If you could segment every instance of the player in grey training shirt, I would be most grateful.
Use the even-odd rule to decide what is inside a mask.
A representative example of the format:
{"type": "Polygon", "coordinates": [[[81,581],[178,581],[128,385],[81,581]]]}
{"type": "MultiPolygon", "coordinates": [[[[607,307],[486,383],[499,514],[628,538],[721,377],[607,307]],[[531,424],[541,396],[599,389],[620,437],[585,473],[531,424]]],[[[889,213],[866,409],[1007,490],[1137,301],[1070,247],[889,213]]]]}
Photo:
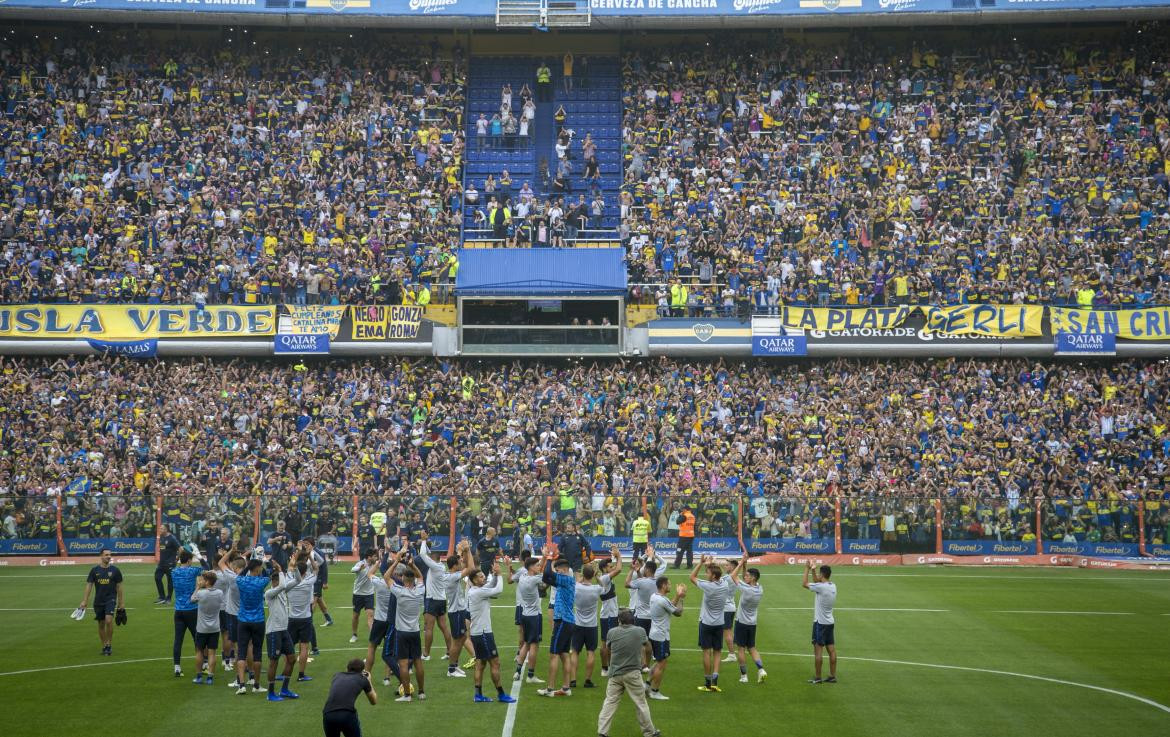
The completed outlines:
{"type": "Polygon", "coordinates": [[[727,653],[722,662],[732,662],[736,660],[733,638],[733,628],[737,609],[736,600],[737,589],[729,574],[737,567],[737,561],[728,560],[724,562],[725,574],[722,580],[728,588],[723,614],[724,619],[723,626],[723,638],[727,653]]]}
{"type": "Polygon", "coordinates": [[[351,570],[355,575],[352,600],[353,610],[351,621],[351,643],[357,642],[357,628],[360,612],[365,609],[367,617],[367,630],[373,629],[374,599],[374,585],[370,579],[379,560],[379,555],[377,549],[369,549],[364,552],[363,559],[357,562],[351,570]]]}
{"type": "Polygon", "coordinates": [[[460,668],[458,659],[467,639],[467,625],[470,617],[462,581],[467,574],[464,554],[471,561],[470,546],[467,541],[462,541],[457,545],[456,554],[447,557],[444,563],[432,560],[427,544],[426,531],[420,531],[420,560],[425,564],[429,571],[426,581],[424,619],[426,629],[424,633],[424,660],[429,659],[428,649],[432,640],[434,623],[438,622],[444,638],[448,661],[447,676],[452,677],[466,677],[466,673],[460,668]]]}
{"type": "Polygon", "coordinates": [[[764,588],[759,584],[760,572],[755,568],[745,568],[749,556],[746,552],[730,574],[730,579],[740,593],[733,638],[740,672],[740,683],[748,683],[745,649],[757,667],[757,682],[762,683],[768,678],[760,654],[756,647],[757,614],[764,588]]]}
{"type": "Polygon", "coordinates": [[[312,677],[304,675],[311,645],[315,638],[312,615],[312,606],[319,568],[318,556],[307,543],[301,542],[298,547],[298,554],[292,563],[298,574],[299,582],[287,594],[289,609],[289,632],[297,652],[298,682],[311,681],[312,677]]]}
{"type": "MultiPolygon", "coordinates": [[[[217,574],[216,587],[225,593],[224,604],[221,614],[221,638],[223,642],[224,670],[234,671],[236,655],[236,641],[240,603],[240,595],[236,582],[246,563],[245,558],[236,551],[227,551],[220,559],[217,574]]],[[[240,687],[238,680],[233,680],[232,687],[240,687]]]]}
{"type": "Polygon", "coordinates": [[[301,581],[294,568],[293,574],[284,574],[280,565],[273,558],[270,586],[264,593],[269,615],[265,623],[265,633],[269,657],[268,674],[268,701],[300,698],[297,694],[291,691],[288,686],[295,662],[293,642],[288,631],[289,610],[287,594],[301,581]],[[277,663],[282,655],[285,659],[285,665],[282,677],[282,688],[278,696],[274,691],[277,663]]]}
{"type": "Polygon", "coordinates": [[[527,667],[526,683],[538,684],[545,682],[535,675],[536,656],[542,636],[543,624],[540,608],[540,588],[545,558],[543,554],[538,557],[529,557],[523,564],[523,568],[511,576],[516,583],[520,605],[521,633],[522,644],[517,656],[516,672],[512,680],[519,680],[522,668],[527,667]]]}
{"type": "Polygon", "coordinates": [[[728,592],[727,584],[723,580],[723,568],[713,557],[703,556],[690,574],[690,581],[702,591],[703,596],[700,608],[699,627],[699,646],[702,650],[705,679],[705,685],[698,689],[702,691],[720,692],[718,681],[722,644],[723,614],[728,592]],[[701,568],[705,568],[706,577],[703,581],[697,577],[701,568]]]}
{"type": "Polygon", "coordinates": [[[670,654],[670,618],[682,616],[683,609],[683,601],[686,595],[686,588],[684,584],[680,584],[676,587],[674,600],[669,600],[670,583],[668,577],[662,576],[656,579],[656,592],[651,596],[650,607],[651,622],[650,645],[655,663],[651,671],[649,685],[650,689],[649,698],[657,700],[668,700],[668,697],[659,692],[670,654]]]}
{"type": "Polygon", "coordinates": [[[400,563],[407,565],[407,569],[402,575],[402,583],[393,583],[389,589],[396,601],[395,624],[395,645],[399,669],[398,677],[403,688],[403,695],[395,700],[401,702],[412,702],[409,667],[413,666],[418,686],[418,700],[425,700],[424,671],[419,619],[424,606],[425,588],[421,573],[410,555],[409,548],[404,546],[393,558],[391,568],[395,570],[400,563]]]}
{"type": "MultiPolygon", "coordinates": [[[[474,569],[468,575],[470,586],[467,593],[470,615],[470,636],[475,652],[474,680],[475,690],[474,702],[479,703],[492,702],[491,697],[486,697],[482,692],[483,669],[488,668],[496,690],[497,698],[501,703],[514,703],[514,699],[506,694],[501,684],[498,652],[491,624],[491,602],[503,591],[503,577],[500,571],[500,558],[493,561],[490,575],[485,576],[482,570],[474,569]]],[[[504,563],[510,562],[505,558],[504,563]]]]}
{"type": "MultiPolygon", "coordinates": [[[[648,560],[642,561],[635,560],[631,564],[631,569],[626,578],[625,587],[632,591],[631,600],[636,625],[641,627],[649,635],[650,628],[649,607],[650,598],[656,590],[655,578],[659,563],[653,558],[653,548],[648,548],[647,552],[648,560]]],[[[643,672],[648,672],[648,665],[652,659],[652,654],[650,646],[647,640],[643,658],[643,672]]]]}
{"type": "Polygon", "coordinates": [[[216,654],[220,632],[220,613],[225,597],[223,591],[216,587],[217,577],[213,571],[205,571],[198,580],[196,589],[189,599],[198,605],[195,642],[197,677],[192,681],[196,684],[204,684],[204,663],[207,663],[206,685],[213,685],[216,654]]]}
{"type": "Polygon", "coordinates": [[[615,545],[611,550],[611,555],[606,572],[599,581],[602,588],[600,599],[600,644],[602,667],[601,677],[608,677],[608,668],[610,660],[610,653],[607,638],[608,632],[617,625],[617,620],[619,611],[617,593],[613,580],[620,573],[622,565],[621,554],[615,545]]]}
{"type": "Polygon", "coordinates": [[[829,580],[831,576],[831,568],[824,564],[818,569],[813,561],[809,561],[808,567],[805,571],[802,583],[803,587],[813,592],[816,597],[815,602],[812,641],[814,646],[815,676],[809,683],[837,683],[836,672],[837,655],[835,647],[835,621],[833,613],[837,594],[836,585],[829,580]],[[822,681],[822,649],[828,649],[830,664],[830,676],[822,681]],[[811,572],[814,582],[808,581],[811,572]]]}

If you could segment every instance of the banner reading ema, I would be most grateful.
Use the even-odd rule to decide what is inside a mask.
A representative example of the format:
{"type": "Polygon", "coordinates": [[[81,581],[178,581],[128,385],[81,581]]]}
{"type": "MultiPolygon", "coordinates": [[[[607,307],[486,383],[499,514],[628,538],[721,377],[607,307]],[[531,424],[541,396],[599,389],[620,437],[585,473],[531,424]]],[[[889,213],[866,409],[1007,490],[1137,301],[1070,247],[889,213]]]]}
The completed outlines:
{"type": "Polygon", "coordinates": [[[1010,305],[979,304],[975,305],[940,306],[922,306],[921,310],[926,320],[925,330],[932,332],[959,335],[980,335],[1007,338],[1023,338],[1043,335],[1043,325],[1044,307],[1036,305],[1010,305]]]}
{"type": "Polygon", "coordinates": [[[192,305],[15,305],[0,307],[0,337],[32,339],[40,338],[55,339],[140,340],[154,338],[213,338],[266,336],[275,334],[276,310],[274,306],[237,307],[233,306],[208,306],[200,309],[192,305]]]}
{"type": "Polygon", "coordinates": [[[296,335],[327,335],[332,339],[336,339],[346,309],[346,305],[286,305],[288,312],[287,334],[296,335]]]}
{"type": "Polygon", "coordinates": [[[885,330],[897,327],[903,323],[915,308],[908,306],[841,308],[816,308],[787,306],[783,309],[782,324],[785,329],[802,330],[816,332],[833,332],[860,329],[885,330]]]}
{"type": "Polygon", "coordinates": [[[1088,310],[1054,307],[1050,309],[1050,320],[1053,334],[1065,333],[1080,335],[1097,333],[1135,340],[1170,340],[1170,307],[1122,310],[1088,310]]]}
{"type": "Polygon", "coordinates": [[[414,340],[418,335],[423,315],[423,308],[419,306],[391,305],[387,306],[351,306],[352,340],[414,340]]]}

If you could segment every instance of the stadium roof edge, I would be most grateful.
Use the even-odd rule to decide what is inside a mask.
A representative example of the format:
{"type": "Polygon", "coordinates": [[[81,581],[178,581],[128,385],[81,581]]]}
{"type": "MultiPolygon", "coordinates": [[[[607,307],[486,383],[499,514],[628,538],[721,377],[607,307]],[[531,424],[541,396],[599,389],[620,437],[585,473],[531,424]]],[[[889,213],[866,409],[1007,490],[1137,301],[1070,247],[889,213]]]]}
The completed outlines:
{"type": "MultiPolygon", "coordinates": [[[[611,32],[627,30],[701,30],[724,29],[761,30],[773,28],[825,28],[935,26],[1127,22],[1170,18],[1169,4],[1156,7],[1102,8],[1071,11],[1054,9],[1022,10],[1007,12],[966,11],[787,15],[623,16],[593,15],[590,28],[555,29],[577,32],[611,32]]],[[[237,25],[293,29],[324,28],[495,30],[495,16],[375,15],[344,13],[335,14],[195,12],[155,10],[139,11],[92,8],[37,8],[0,5],[0,21],[61,22],[85,22],[206,25],[211,26],[237,25]]],[[[534,32],[529,29],[502,29],[502,32],[534,32]]]]}

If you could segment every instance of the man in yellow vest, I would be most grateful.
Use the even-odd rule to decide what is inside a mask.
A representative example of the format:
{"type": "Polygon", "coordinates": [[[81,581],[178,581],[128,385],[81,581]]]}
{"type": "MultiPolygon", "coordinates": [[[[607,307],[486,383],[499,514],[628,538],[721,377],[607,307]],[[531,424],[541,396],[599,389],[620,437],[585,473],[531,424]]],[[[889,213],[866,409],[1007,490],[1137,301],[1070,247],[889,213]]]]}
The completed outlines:
{"type": "Polygon", "coordinates": [[[686,316],[686,310],[689,293],[689,289],[678,280],[675,280],[670,288],[671,312],[671,317],[682,317],[686,316]]]}
{"type": "Polygon", "coordinates": [[[1079,308],[1088,310],[1093,308],[1093,301],[1095,297],[1095,290],[1090,287],[1086,286],[1077,290],[1076,295],[1077,303],[1079,308]]]}
{"type": "Polygon", "coordinates": [[[651,528],[648,511],[644,511],[642,515],[633,520],[631,527],[633,554],[635,560],[645,554],[648,544],[648,540],[651,528]]]}
{"type": "Polygon", "coordinates": [[[551,102],[551,70],[546,62],[542,61],[536,72],[537,90],[537,102],[551,102]]]}
{"type": "Polygon", "coordinates": [[[425,308],[429,303],[431,299],[431,291],[428,285],[424,282],[419,290],[416,301],[417,305],[425,308]]]}

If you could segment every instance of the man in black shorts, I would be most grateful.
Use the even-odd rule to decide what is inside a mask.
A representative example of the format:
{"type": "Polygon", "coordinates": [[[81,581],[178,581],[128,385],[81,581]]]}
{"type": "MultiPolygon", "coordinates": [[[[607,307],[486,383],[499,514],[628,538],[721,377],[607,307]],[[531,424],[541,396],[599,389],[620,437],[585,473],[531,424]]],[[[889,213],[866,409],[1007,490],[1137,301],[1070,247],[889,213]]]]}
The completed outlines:
{"type": "Polygon", "coordinates": [[[364,662],[360,658],[350,660],[344,673],[335,673],[323,711],[323,723],[325,737],[360,737],[361,729],[355,706],[356,697],[363,692],[372,706],[377,704],[377,695],[368,672],[364,668],[364,662]]]}
{"type": "Polygon", "coordinates": [[[172,534],[166,524],[159,527],[159,558],[154,575],[158,596],[154,603],[163,604],[171,601],[173,597],[173,585],[172,572],[175,566],[181,547],[179,540],[172,534]],[[166,587],[165,592],[162,584],[165,579],[166,587]]]}
{"type": "Polygon", "coordinates": [[[112,554],[110,550],[103,548],[100,553],[100,564],[92,568],[87,577],[85,591],[79,609],[84,610],[87,606],[91,591],[94,591],[93,607],[99,635],[102,645],[102,654],[108,656],[112,655],[112,635],[116,611],[123,609],[123,576],[119,569],[111,564],[112,554]]]}
{"type": "Polygon", "coordinates": [[[213,685],[216,655],[221,629],[220,613],[226,598],[224,592],[216,586],[218,577],[214,571],[204,571],[197,582],[197,587],[190,600],[198,605],[195,641],[196,661],[196,676],[193,682],[197,685],[213,685]],[[206,675],[204,668],[206,663],[206,675]]]}

